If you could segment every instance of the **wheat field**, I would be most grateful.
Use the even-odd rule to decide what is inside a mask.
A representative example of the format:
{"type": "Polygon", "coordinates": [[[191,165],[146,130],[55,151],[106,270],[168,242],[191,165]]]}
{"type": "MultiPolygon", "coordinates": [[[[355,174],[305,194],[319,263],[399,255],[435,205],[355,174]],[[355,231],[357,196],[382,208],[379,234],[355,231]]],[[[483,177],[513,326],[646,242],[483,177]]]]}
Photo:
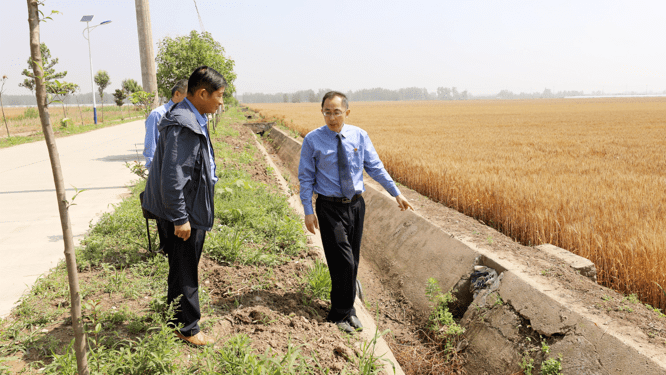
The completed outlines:
{"type": "MultiPolygon", "coordinates": [[[[625,293],[636,293],[643,302],[666,309],[666,298],[657,284],[666,288],[666,98],[608,98],[604,99],[573,99],[492,101],[350,102],[351,113],[347,122],[367,130],[389,173],[399,182],[431,198],[468,215],[482,220],[527,246],[548,243],[567,249],[593,261],[597,267],[599,283],[625,293]]],[[[319,103],[286,103],[282,104],[250,104],[251,108],[268,117],[275,117],[303,135],[324,124],[319,103]]]]}

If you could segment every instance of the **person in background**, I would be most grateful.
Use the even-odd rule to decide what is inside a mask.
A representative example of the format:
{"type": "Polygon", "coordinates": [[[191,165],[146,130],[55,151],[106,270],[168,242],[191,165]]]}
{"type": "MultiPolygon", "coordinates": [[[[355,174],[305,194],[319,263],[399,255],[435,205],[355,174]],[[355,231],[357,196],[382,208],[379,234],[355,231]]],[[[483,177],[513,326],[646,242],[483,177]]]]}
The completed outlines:
{"type": "Polygon", "coordinates": [[[380,160],[366,131],[344,122],[350,111],[347,98],[343,93],[332,91],[325,94],[322,100],[322,113],[326,124],[308,133],[303,140],[299,166],[300,197],[305,211],[305,225],[312,234],[319,228],[332,282],[331,299],[331,310],[326,319],[334,323],[342,330],[349,333],[362,329],[362,325],[353,306],[357,291],[356,279],[358,268],[365,210],[365,204],[362,194],[365,190],[363,180],[363,170],[384,187],[396,200],[401,211],[413,208],[402,195],[380,160]],[[316,216],[313,209],[312,202],[313,193],[318,194],[316,202],[316,216]]]}
{"type": "Polygon", "coordinates": [[[146,120],[145,125],[146,132],[145,136],[143,156],[145,157],[145,167],[149,172],[155,150],[159,137],[159,133],[157,127],[158,123],[166,113],[174,104],[178,103],[184,99],[187,93],[187,87],[188,80],[182,79],[175,84],[171,91],[172,95],[170,100],[165,104],[155,109],[151,112],[146,120]]]}
{"type": "Polygon", "coordinates": [[[201,317],[199,298],[198,264],[202,253],[206,232],[212,229],[214,217],[214,186],[217,181],[214,151],[209,136],[207,114],[216,112],[223,103],[223,96],[227,83],[222,75],[210,67],[200,66],[193,72],[188,81],[187,97],[170,109],[158,124],[159,138],[146,184],[142,207],[158,217],[159,228],[165,240],[163,246],[169,265],[167,303],[177,303],[178,307],[171,323],[180,328],[174,331],[180,339],[195,345],[213,344],[213,340],[200,331],[198,323],[201,317]]]}

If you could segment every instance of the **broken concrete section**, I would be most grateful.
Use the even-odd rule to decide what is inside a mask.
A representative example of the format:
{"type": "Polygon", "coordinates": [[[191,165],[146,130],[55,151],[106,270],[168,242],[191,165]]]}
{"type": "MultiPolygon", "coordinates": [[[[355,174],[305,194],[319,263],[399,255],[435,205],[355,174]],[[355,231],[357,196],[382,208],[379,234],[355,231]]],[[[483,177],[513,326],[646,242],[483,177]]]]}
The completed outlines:
{"type": "Polygon", "coordinates": [[[597,279],[597,272],[594,263],[587,259],[561,248],[551,244],[545,244],[534,247],[547,253],[552,256],[570,265],[571,267],[582,275],[589,278],[596,283],[597,279]]]}
{"type": "Polygon", "coordinates": [[[242,124],[249,128],[253,133],[262,135],[266,132],[270,130],[275,124],[275,122],[251,122],[247,123],[242,124]]]}
{"type": "Polygon", "coordinates": [[[520,371],[520,364],[533,360],[533,365],[538,369],[547,358],[561,358],[563,374],[665,374],[664,366],[643,355],[635,348],[614,335],[609,334],[595,323],[571,310],[540,292],[508,270],[504,275],[500,289],[489,294],[481,294],[471,303],[460,324],[467,329],[466,337],[469,341],[468,352],[469,361],[467,368],[470,373],[510,373],[520,371]]]}

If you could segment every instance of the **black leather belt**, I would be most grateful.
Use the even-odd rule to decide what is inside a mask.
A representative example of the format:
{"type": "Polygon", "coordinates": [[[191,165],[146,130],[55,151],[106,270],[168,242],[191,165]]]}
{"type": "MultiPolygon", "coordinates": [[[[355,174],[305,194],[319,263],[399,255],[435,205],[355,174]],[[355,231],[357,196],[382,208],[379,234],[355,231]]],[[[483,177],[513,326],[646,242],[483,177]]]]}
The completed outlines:
{"type": "Polygon", "coordinates": [[[317,199],[321,199],[332,202],[339,203],[343,203],[348,204],[346,203],[351,203],[362,197],[361,193],[355,195],[350,199],[342,197],[332,197],[320,195],[319,194],[317,199]]]}

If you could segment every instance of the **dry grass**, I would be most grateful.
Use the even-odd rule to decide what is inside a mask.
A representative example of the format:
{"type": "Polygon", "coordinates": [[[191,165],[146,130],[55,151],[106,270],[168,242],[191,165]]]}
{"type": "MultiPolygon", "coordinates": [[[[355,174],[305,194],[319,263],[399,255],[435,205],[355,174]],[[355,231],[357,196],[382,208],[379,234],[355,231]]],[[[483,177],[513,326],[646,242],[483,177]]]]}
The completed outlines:
{"type": "MultiPolygon", "coordinates": [[[[666,98],[620,99],[570,99],[515,101],[417,102],[370,102],[352,103],[349,122],[367,130],[388,171],[398,181],[432,198],[475,218],[481,219],[524,244],[532,245],[551,243],[574,252],[593,261],[598,269],[600,282],[624,293],[636,293],[643,302],[666,309],[666,299],[656,284],[666,287],[666,98]]],[[[265,115],[285,119],[285,124],[304,134],[324,123],[317,103],[288,104],[254,104],[250,106],[265,115]]]]}
{"type": "MultiPolygon", "coordinates": [[[[39,117],[30,118],[25,116],[26,110],[30,107],[5,107],[4,112],[9,130],[10,136],[26,135],[42,131],[39,117]]],[[[67,105],[66,109],[68,118],[72,119],[74,127],[85,124],[90,124],[94,123],[92,107],[88,106],[67,105]]],[[[136,107],[124,105],[121,112],[116,105],[107,105],[104,106],[104,121],[105,123],[125,118],[134,117],[139,118],[142,114],[136,107]]],[[[60,121],[65,117],[64,110],[61,104],[54,104],[49,105],[49,111],[51,122],[54,127],[60,126],[60,121]]],[[[7,132],[5,124],[0,111],[0,138],[7,137],[7,132]]],[[[98,124],[102,123],[101,113],[102,109],[98,103],[98,124]]],[[[32,107],[36,113],[37,107],[32,107]]]]}

